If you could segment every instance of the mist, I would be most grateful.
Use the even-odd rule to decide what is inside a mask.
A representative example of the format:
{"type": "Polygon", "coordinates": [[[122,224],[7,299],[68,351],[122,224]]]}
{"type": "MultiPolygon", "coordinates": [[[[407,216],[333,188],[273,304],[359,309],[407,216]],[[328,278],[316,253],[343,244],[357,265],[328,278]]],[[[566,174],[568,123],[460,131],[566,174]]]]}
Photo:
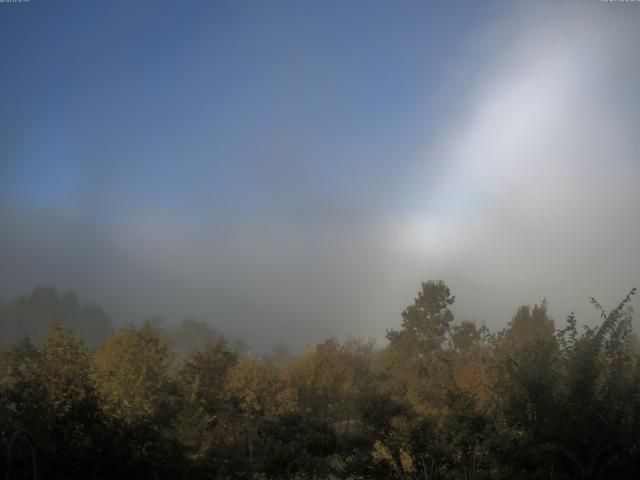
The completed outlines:
{"type": "MultiPolygon", "coordinates": [[[[334,44],[319,52],[320,34],[312,32],[307,42],[294,47],[278,36],[264,55],[242,57],[226,70],[214,69],[210,62],[219,54],[206,18],[185,42],[178,74],[169,73],[167,83],[144,89],[144,79],[135,67],[124,67],[111,98],[101,71],[77,75],[66,103],[51,99],[19,109],[12,103],[2,115],[5,128],[15,113],[32,120],[22,135],[4,134],[0,162],[0,297],[6,301],[40,284],[75,290],[83,300],[99,303],[118,325],[160,315],[169,323],[192,317],[263,349],[278,343],[298,344],[351,335],[383,339],[425,280],[444,279],[456,296],[455,315],[499,328],[506,325],[519,305],[547,298],[557,322],[574,309],[583,323],[597,317],[586,300],[591,294],[611,308],[638,282],[640,143],[637,120],[640,107],[639,17],[613,5],[567,3],[548,8],[507,6],[490,20],[482,18],[437,60],[437,73],[424,64],[439,46],[425,42],[413,45],[412,68],[433,77],[396,118],[386,103],[403,84],[400,55],[411,39],[400,34],[377,40],[371,49],[387,48],[375,66],[392,71],[370,90],[366,108],[357,98],[344,105],[324,100],[356,95],[353,84],[335,78],[370,73],[357,59],[357,51],[376,56],[336,24],[337,34],[352,40],[342,55],[334,44]],[[207,84],[215,74],[235,78],[249,65],[264,76],[253,92],[207,84]],[[246,122],[235,122],[243,109],[230,106],[224,92],[234,92],[253,108],[246,122]],[[334,61],[341,67],[322,83],[314,77],[334,61]],[[212,50],[195,55],[193,45],[210,45],[212,50]]],[[[273,18],[251,19],[225,41],[273,27],[273,18]]],[[[412,25],[412,35],[422,36],[419,25],[412,25]]],[[[164,64],[151,58],[152,69],[164,64]]],[[[247,43],[258,49],[259,38],[247,43]]]]}

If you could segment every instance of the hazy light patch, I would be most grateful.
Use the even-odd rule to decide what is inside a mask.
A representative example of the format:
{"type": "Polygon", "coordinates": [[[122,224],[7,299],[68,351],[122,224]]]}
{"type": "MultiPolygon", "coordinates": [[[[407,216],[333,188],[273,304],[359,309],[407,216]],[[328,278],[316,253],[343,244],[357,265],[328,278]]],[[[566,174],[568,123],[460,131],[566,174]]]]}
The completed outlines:
{"type": "Polygon", "coordinates": [[[441,141],[427,147],[424,157],[429,166],[412,174],[419,179],[422,171],[432,172],[434,158],[440,163],[429,187],[411,195],[422,207],[422,211],[398,223],[398,245],[424,259],[419,269],[427,274],[441,271],[458,286],[460,313],[489,320],[497,315],[506,319],[518,302],[534,302],[547,295],[559,318],[575,307],[587,319],[591,318],[585,295],[595,292],[610,305],[640,280],[637,273],[640,266],[638,253],[631,245],[640,242],[640,230],[630,221],[640,200],[638,188],[640,143],[633,130],[637,120],[638,90],[631,86],[630,72],[640,72],[639,62],[625,46],[638,40],[638,30],[620,13],[606,17],[601,10],[572,4],[570,8],[560,8],[550,22],[530,10],[515,16],[509,26],[497,25],[490,34],[483,50],[487,67],[475,72],[471,90],[451,106],[457,112],[444,129],[441,141]],[[514,298],[515,305],[505,305],[504,298],[514,298]],[[621,108],[620,97],[628,98],[625,108],[621,108]],[[617,89],[607,82],[614,78],[617,89]]]}
{"type": "Polygon", "coordinates": [[[432,195],[437,206],[437,213],[465,217],[466,210],[475,215],[477,208],[494,200],[501,190],[508,189],[516,183],[526,182],[531,173],[539,169],[541,164],[548,162],[549,145],[561,130],[565,121],[567,104],[575,101],[571,90],[579,73],[569,51],[522,65],[521,69],[506,72],[494,78],[486,91],[479,91],[475,105],[471,106],[468,123],[461,128],[457,126],[440,150],[443,154],[441,180],[432,195]]]}
{"type": "Polygon", "coordinates": [[[417,215],[413,215],[395,227],[397,234],[396,240],[399,253],[403,255],[416,255],[423,258],[438,257],[441,261],[455,252],[460,246],[461,240],[460,236],[461,232],[458,223],[446,217],[429,217],[417,215]]]}

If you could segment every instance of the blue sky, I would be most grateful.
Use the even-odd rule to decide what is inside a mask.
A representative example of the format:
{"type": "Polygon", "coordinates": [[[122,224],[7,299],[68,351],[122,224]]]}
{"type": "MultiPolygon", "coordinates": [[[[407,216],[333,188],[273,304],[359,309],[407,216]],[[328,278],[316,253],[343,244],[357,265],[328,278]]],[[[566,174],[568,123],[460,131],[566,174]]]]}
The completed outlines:
{"type": "Polygon", "coordinates": [[[440,2],[257,2],[102,2],[68,1],[44,2],[36,0],[24,5],[5,5],[0,13],[0,39],[3,45],[2,131],[21,131],[9,136],[8,193],[13,200],[37,206],[52,205],[71,211],[94,208],[96,216],[114,215],[131,204],[149,204],[155,208],[209,210],[221,201],[233,204],[231,215],[260,206],[271,196],[268,185],[263,190],[264,170],[290,165],[323,193],[362,205],[374,200],[369,188],[411,160],[411,147],[423,142],[431,124],[438,124],[437,99],[449,77],[448,62],[468,41],[467,33],[494,13],[490,2],[476,9],[440,2]]]}
{"type": "Polygon", "coordinates": [[[589,293],[611,304],[638,283],[640,230],[627,219],[637,217],[640,143],[635,130],[640,106],[638,45],[640,6],[595,2],[278,2],[33,0],[23,4],[0,4],[0,263],[8,273],[0,282],[0,294],[6,298],[28,291],[36,282],[75,290],[85,299],[100,302],[120,323],[160,313],[171,322],[192,315],[254,342],[307,341],[348,334],[383,337],[425,279],[444,278],[458,296],[458,316],[503,326],[518,305],[548,298],[558,319],[581,304],[589,293]]]}

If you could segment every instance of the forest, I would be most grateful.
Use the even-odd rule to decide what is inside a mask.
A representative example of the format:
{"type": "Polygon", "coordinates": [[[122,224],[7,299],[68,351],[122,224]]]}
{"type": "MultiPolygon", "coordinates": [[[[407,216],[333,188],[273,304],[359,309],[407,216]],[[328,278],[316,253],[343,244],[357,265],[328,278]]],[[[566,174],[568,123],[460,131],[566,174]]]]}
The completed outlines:
{"type": "Polygon", "coordinates": [[[632,330],[631,291],[614,310],[607,311],[594,299],[590,299],[600,319],[599,326],[579,328],[573,314],[556,327],[545,302],[519,307],[506,327],[496,333],[474,322],[455,320],[452,310],[454,298],[444,281],[424,282],[413,303],[403,311],[401,325],[387,331],[387,344],[379,349],[373,341],[331,339],[307,347],[302,355],[266,358],[241,351],[205,325],[191,319],[172,330],[146,321],[145,325],[109,328],[109,317],[95,305],[82,305],[73,294],[58,295],[54,290],[38,287],[34,292],[2,307],[0,317],[3,345],[0,361],[0,432],[3,468],[11,478],[33,478],[28,436],[35,447],[39,478],[258,479],[563,479],[633,479],[640,469],[640,367],[638,341],[632,330]],[[47,333],[5,342],[29,318],[49,324],[47,333]],[[26,432],[15,440],[7,457],[12,434],[26,432]]]}

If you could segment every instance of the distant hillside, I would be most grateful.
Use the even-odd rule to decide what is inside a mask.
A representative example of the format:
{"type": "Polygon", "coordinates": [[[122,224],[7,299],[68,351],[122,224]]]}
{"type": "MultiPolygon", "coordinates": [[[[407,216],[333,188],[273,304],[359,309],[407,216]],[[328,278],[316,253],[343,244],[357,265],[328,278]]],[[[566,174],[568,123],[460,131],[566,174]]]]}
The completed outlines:
{"type": "Polygon", "coordinates": [[[54,288],[37,285],[29,295],[23,296],[4,304],[0,304],[0,344],[10,344],[26,336],[30,337],[35,343],[39,343],[47,334],[54,323],[59,322],[68,329],[80,335],[88,345],[95,345],[105,339],[111,326],[110,317],[96,304],[82,304],[72,290],[60,295],[54,288]]]}

